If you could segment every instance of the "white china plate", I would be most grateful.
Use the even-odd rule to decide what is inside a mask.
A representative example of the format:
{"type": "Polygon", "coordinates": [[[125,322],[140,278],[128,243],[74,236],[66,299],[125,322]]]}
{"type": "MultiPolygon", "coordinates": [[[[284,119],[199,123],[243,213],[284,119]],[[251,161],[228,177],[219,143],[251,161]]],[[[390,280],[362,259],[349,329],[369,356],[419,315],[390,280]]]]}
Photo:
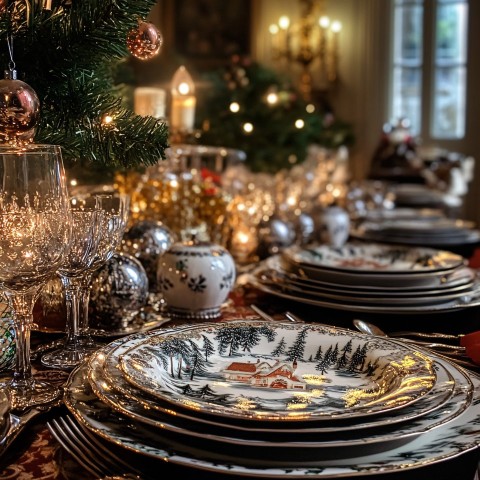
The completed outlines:
{"type": "MultiPolygon", "coordinates": [[[[390,425],[407,421],[426,414],[440,407],[451,398],[455,384],[451,375],[440,365],[436,365],[437,381],[431,390],[417,402],[409,406],[393,411],[389,411],[387,415],[378,415],[353,423],[348,419],[328,422],[327,424],[313,425],[306,423],[296,427],[290,424],[285,428],[283,424],[258,422],[253,425],[231,417],[226,424],[222,419],[218,420],[210,418],[198,412],[180,408],[174,408],[169,402],[162,402],[130,384],[124,378],[118,365],[121,356],[133,346],[147,337],[146,335],[135,335],[111,343],[100,350],[100,357],[94,356],[89,364],[90,369],[96,369],[98,375],[101,379],[102,388],[122,396],[122,407],[126,399],[148,410],[154,410],[163,415],[174,416],[179,419],[212,427],[228,428],[232,432],[246,432],[261,435],[266,433],[303,435],[307,434],[328,433],[346,431],[358,428],[364,429],[390,425]],[[96,367],[101,360],[103,368],[100,372],[96,367]]],[[[177,333],[181,330],[193,327],[174,328],[177,333]]],[[[103,398],[107,403],[109,398],[103,398]]]]}
{"type": "Polygon", "coordinates": [[[364,222],[363,225],[366,229],[389,232],[416,234],[447,235],[466,232],[474,227],[474,223],[466,221],[446,218],[442,219],[431,219],[417,218],[419,219],[400,220],[402,219],[391,220],[387,220],[380,222],[364,222]]]}
{"type": "Polygon", "coordinates": [[[193,410],[215,415],[253,420],[291,421],[333,418],[353,418],[377,414],[401,407],[416,401],[428,392],[435,384],[436,378],[432,364],[426,356],[383,338],[367,336],[353,332],[316,324],[284,324],[261,321],[239,321],[203,325],[180,332],[160,332],[140,342],[120,357],[120,366],[126,379],[136,387],[156,397],[193,410]]]}
{"type": "Polygon", "coordinates": [[[298,246],[289,247],[283,251],[283,256],[291,263],[312,268],[325,269],[331,269],[335,271],[346,272],[369,275],[373,273],[378,274],[407,274],[436,272],[453,269],[465,263],[465,259],[459,255],[451,252],[419,247],[415,248],[378,244],[366,244],[350,242],[339,248],[332,247],[328,245],[313,245],[307,248],[298,246]]]}
{"type": "MultiPolygon", "coordinates": [[[[442,462],[477,448],[480,442],[480,380],[475,374],[471,374],[473,385],[473,400],[468,408],[460,415],[451,421],[422,435],[417,439],[405,445],[380,453],[349,459],[326,462],[318,461],[300,466],[296,465],[287,467],[279,466],[265,467],[258,459],[250,465],[237,463],[238,458],[223,452],[206,451],[196,447],[190,448],[171,438],[167,440],[158,430],[133,422],[105,405],[94,395],[84,376],[86,369],[83,365],[72,373],[66,386],[65,404],[81,424],[105,439],[134,452],[173,464],[218,474],[281,479],[286,477],[291,478],[350,478],[359,476],[401,472],[442,462]]],[[[432,354],[432,358],[448,367],[449,363],[432,354]]]]}
{"type": "Polygon", "coordinates": [[[467,288],[463,287],[456,291],[442,291],[432,294],[423,292],[423,295],[392,296],[386,295],[380,296],[366,295],[361,292],[357,293],[355,291],[345,292],[331,292],[324,289],[311,286],[297,285],[284,280],[277,275],[267,269],[260,268],[255,273],[257,280],[265,285],[280,289],[288,294],[299,295],[305,295],[322,300],[342,302],[358,305],[375,305],[398,306],[425,306],[439,304],[458,299],[470,294],[472,291],[472,287],[467,288]]]}
{"type": "Polygon", "coordinates": [[[348,293],[355,292],[361,295],[378,295],[383,294],[393,296],[407,296],[412,294],[423,295],[438,293],[447,290],[471,286],[475,279],[475,272],[471,269],[465,266],[458,267],[441,275],[421,275],[422,278],[426,277],[427,281],[426,285],[414,286],[405,283],[400,289],[397,285],[393,287],[388,283],[385,280],[378,285],[350,284],[347,277],[347,283],[339,283],[324,281],[306,276],[301,269],[296,273],[287,271],[280,255],[274,255],[265,260],[259,267],[263,268],[267,268],[277,272],[284,277],[290,282],[300,282],[305,285],[314,287],[331,289],[348,293]]]}
{"type": "MultiPolygon", "coordinates": [[[[460,371],[454,371],[453,382],[456,386],[454,395],[445,405],[442,412],[427,421],[421,418],[403,425],[391,425],[391,429],[384,427],[368,432],[367,437],[360,425],[356,425],[348,431],[333,431],[328,435],[316,433],[312,435],[305,432],[299,435],[298,431],[280,434],[275,429],[265,434],[249,431],[245,432],[233,431],[228,428],[228,420],[223,427],[211,427],[206,431],[203,425],[192,421],[183,421],[173,414],[169,415],[162,414],[115,391],[105,381],[103,369],[106,356],[104,351],[98,351],[89,363],[88,370],[86,375],[96,395],[108,406],[132,419],[168,432],[172,432],[186,436],[185,442],[203,440],[217,442],[221,445],[228,444],[244,448],[243,454],[248,456],[248,450],[252,448],[258,449],[259,454],[262,450],[274,448],[281,449],[282,461],[297,459],[299,448],[304,459],[310,452],[304,451],[308,449],[314,454],[321,448],[322,459],[327,461],[327,457],[334,455],[338,457],[345,453],[345,448],[348,448],[349,455],[354,456],[359,452],[363,455],[367,445],[374,448],[376,453],[409,442],[415,437],[454,419],[469,407],[472,392],[465,386],[470,383],[460,371]]],[[[441,364],[435,364],[437,368],[446,370],[441,364]]]]}
{"type": "Polygon", "coordinates": [[[364,216],[365,220],[370,221],[400,220],[425,219],[441,219],[446,218],[444,214],[440,209],[418,208],[395,208],[393,209],[379,209],[367,211],[364,216]]]}
{"type": "Polygon", "coordinates": [[[396,244],[400,244],[416,246],[421,245],[432,247],[438,247],[445,248],[455,246],[455,247],[480,243],[480,230],[471,230],[459,235],[450,236],[428,235],[414,235],[410,236],[398,234],[386,233],[381,231],[367,230],[361,226],[351,230],[350,236],[355,239],[396,244]]]}
{"type": "Polygon", "coordinates": [[[332,300],[322,299],[309,295],[282,291],[282,289],[273,285],[267,285],[253,275],[250,275],[248,280],[251,285],[261,291],[281,298],[319,307],[348,311],[371,313],[400,314],[421,314],[442,313],[480,306],[480,284],[477,283],[468,294],[458,299],[437,304],[416,306],[402,305],[391,306],[387,305],[362,305],[353,303],[337,302],[332,300]]]}

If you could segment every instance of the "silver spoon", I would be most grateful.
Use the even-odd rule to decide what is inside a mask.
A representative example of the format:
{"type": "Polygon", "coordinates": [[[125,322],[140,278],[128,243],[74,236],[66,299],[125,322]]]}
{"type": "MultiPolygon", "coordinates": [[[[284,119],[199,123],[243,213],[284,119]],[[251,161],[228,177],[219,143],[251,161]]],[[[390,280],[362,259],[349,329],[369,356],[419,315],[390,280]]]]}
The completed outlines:
{"type": "MultiPolygon", "coordinates": [[[[412,344],[434,349],[436,348],[450,351],[451,353],[456,352],[460,354],[465,354],[465,348],[461,346],[457,346],[445,344],[434,342],[430,342],[422,340],[415,340],[407,338],[402,338],[403,341],[407,342],[412,344]]],[[[377,326],[369,322],[357,319],[354,319],[353,322],[354,326],[361,332],[371,335],[374,335],[387,337],[390,336],[377,326]]]]}

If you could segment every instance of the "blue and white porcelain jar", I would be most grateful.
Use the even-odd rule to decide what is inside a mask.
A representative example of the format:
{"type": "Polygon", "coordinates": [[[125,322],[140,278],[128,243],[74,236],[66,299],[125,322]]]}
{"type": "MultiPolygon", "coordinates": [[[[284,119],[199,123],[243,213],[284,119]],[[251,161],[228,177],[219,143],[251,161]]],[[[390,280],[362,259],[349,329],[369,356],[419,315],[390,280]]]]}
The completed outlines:
{"type": "Polygon", "coordinates": [[[182,243],[174,243],[159,259],[157,274],[159,287],[165,301],[167,309],[172,316],[193,319],[212,319],[220,316],[220,307],[227,298],[234,284],[236,275],[235,264],[232,256],[226,249],[219,245],[194,240],[182,243]]]}

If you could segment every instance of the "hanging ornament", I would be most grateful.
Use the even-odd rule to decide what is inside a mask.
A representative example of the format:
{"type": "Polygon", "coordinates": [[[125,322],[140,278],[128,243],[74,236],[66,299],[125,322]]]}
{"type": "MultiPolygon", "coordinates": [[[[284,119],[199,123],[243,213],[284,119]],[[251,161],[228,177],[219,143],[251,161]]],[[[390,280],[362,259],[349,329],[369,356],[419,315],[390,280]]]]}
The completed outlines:
{"type": "Polygon", "coordinates": [[[15,145],[21,145],[32,142],[33,138],[40,114],[40,101],[35,91],[26,83],[17,79],[17,72],[15,69],[15,63],[13,59],[13,41],[10,36],[7,40],[10,58],[9,67],[5,72],[5,78],[0,81],[0,143],[15,145]]]}
{"type": "Polygon", "coordinates": [[[128,49],[133,56],[141,60],[146,60],[150,59],[159,53],[161,47],[163,42],[163,38],[161,34],[154,24],[140,20],[138,27],[130,31],[127,37],[127,45],[128,49]]]}

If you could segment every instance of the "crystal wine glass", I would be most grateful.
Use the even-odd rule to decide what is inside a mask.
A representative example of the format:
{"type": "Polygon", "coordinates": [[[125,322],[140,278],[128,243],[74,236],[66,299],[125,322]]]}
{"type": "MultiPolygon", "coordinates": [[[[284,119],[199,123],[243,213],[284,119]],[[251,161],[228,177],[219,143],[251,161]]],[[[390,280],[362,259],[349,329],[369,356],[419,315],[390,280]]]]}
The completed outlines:
{"type": "Polygon", "coordinates": [[[81,344],[79,327],[80,317],[80,302],[82,278],[95,260],[100,243],[100,231],[103,220],[103,212],[98,205],[98,199],[94,197],[81,198],[73,196],[70,200],[73,228],[71,246],[58,272],[61,278],[66,306],[66,337],[63,346],[42,356],[41,361],[44,366],[65,369],[72,369],[91,353],[91,349],[87,348],[81,344]]]}
{"type": "Polygon", "coordinates": [[[30,330],[33,318],[32,312],[35,301],[43,285],[53,276],[60,265],[69,246],[71,234],[71,220],[65,176],[60,147],[52,145],[32,145],[23,149],[8,147],[0,147],[0,252],[0,283],[12,309],[16,338],[16,363],[12,380],[6,384],[13,408],[22,409],[52,401],[60,396],[60,390],[49,383],[38,381],[33,377],[30,361],[30,330]]]}
{"type": "Polygon", "coordinates": [[[79,336],[79,340],[83,347],[93,349],[98,347],[90,335],[88,309],[92,277],[93,273],[106,263],[113,255],[115,251],[120,245],[127,223],[128,219],[130,197],[125,194],[111,193],[113,194],[102,194],[96,195],[97,202],[104,215],[101,223],[99,235],[100,241],[94,260],[83,276],[81,284],[79,336]]]}

